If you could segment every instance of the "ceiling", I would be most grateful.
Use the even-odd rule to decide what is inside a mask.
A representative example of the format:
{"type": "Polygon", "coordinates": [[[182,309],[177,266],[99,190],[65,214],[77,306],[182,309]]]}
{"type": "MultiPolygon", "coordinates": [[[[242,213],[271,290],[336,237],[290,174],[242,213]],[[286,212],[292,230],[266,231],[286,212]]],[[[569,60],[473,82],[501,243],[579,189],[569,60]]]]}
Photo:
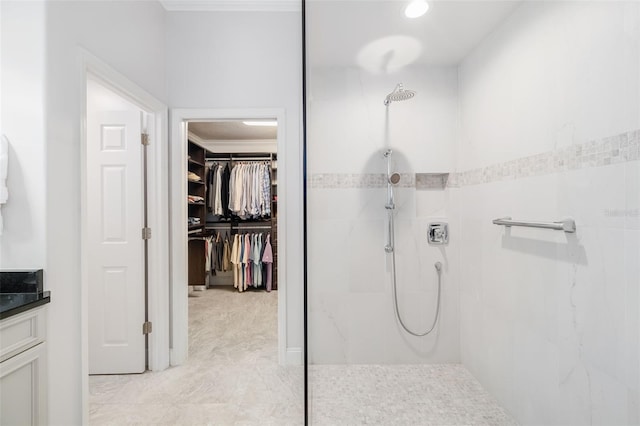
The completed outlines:
{"type": "Polygon", "coordinates": [[[190,122],[188,123],[188,131],[204,141],[208,141],[221,140],[225,141],[238,140],[275,140],[277,137],[277,127],[257,126],[248,126],[243,124],[241,120],[233,120],[229,121],[190,122]]]}
{"type": "MultiPolygon", "coordinates": [[[[402,12],[409,0],[306,0],[307,59],[310,66],[358,66],[366,68],[377,69],[413,63],[440,66],[457,65],[520,4],[522,0],[428,0],[430,8],[426,15],[416,19],[407,19],[402,12]]],[[[302,0],[159,0],[167,11],[266,12],[300,12],[302,0]]]]}
{"type": "Polygon", "coordinates": [[[169,11],[301,11],[301,0],[159,0],[165,9],[169,11]]]}
{"type": "Polygon", "coordinates": [[[409,19],[404,16],[404,8],[409,2],[402,0],[309,0],[307,4],[307,55],[311,66],[355,66],[380,68],[382,62],[402,62],[444,66],[457,65],[519,5],[521,1],[449,1],[445,0],[429,1],[429,11],[421,18],[409,19]]]}

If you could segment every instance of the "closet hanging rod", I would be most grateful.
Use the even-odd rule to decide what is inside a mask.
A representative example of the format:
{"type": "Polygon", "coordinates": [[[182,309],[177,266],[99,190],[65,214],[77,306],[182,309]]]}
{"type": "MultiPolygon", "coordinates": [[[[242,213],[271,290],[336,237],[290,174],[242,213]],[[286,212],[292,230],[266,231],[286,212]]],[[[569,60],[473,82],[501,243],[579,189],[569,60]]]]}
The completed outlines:
{"type": "Polygon", "coordinates": [[[271,225],[243,225],[223,224],[218,225],[206,225],[204,229],[224,229],[243,230],[248,229],[246,230],[261,229],[272,229],[271,225]]]}
{"type": "Polygon", "coordinates": [[[246,160],[253,161],[262,161],[271,160],[276,154],[251,154],[251,156],[244,157],[240,156],[232,155],[219,154],[219,156],[212,156],[216,154],[214,154],[206,157],[205,156],[205,160],[213,161],[218,160],[223,160],[242,161],[246,160]]]}
{"type": "Polygon", "coordinates": [[[237,162],[248,161],[265,162],[269,162],[272,161],[268,158],[244,158],[240,159],[236,158],[231,159],[225,158],[208,158],[204,160],[207,162],[226,161],[237,162]]]}
{"type": "Polygon", "coordinates": [[[259,225],[257,226],[241,226],[233,227],[234,230],[245,230],[264,229],[272,229],[272,227],[271,226],[259,225]]]}

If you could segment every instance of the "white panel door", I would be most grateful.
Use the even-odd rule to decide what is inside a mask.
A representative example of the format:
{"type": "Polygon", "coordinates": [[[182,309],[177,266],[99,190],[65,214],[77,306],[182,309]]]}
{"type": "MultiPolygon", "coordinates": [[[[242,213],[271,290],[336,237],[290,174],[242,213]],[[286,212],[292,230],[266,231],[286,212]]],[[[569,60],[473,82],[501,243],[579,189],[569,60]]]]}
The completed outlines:
{"type": "Polygon", "coordinates": [[[140,111],[102,112],[88,116],[87,131],[87,184],[89,301],[89,374],[112,374],[139,373],[145,371],[145,340],[142,330],[145,303],[144,284],[144,246],[141,234],[143,223],[143,179],[140,111]]]}

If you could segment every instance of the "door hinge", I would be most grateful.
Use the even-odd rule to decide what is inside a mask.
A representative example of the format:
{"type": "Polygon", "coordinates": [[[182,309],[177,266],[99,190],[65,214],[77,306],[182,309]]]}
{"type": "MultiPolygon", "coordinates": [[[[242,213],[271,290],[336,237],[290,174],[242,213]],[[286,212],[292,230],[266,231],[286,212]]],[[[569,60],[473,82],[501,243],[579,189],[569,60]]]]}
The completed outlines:
{"type": "Polygon", "coordinates": [[[143,228],[142,229],[142,238],[143,240],[147,240],[151,238],[151,228],[147,227],[143,228]]]}
{"type": "Polygon", "coordinates": [[[152,331],[152,323],[149,321],[143,323],[143,335],[146,335],[151,333],[152,331]]]}
{"type": "Polygon", "coordinates": [[[149,145],[149,135],[145,133],[142,133],[141,136],[141,141],[142,145],[146,146],[149,145]]]}

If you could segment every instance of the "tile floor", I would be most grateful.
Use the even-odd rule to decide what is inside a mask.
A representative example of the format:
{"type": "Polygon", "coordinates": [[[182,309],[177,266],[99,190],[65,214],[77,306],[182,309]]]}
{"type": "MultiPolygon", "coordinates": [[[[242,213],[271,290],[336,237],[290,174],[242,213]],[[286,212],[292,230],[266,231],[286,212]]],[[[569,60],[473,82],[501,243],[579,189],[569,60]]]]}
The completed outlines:
{"type": "Polygon", "coordinates": [[[312,425],[439,425],[470,425],[503,426],[517,424],[481,386],[475,378],[460,364],[432,364],[428,365],[347,365],[311,366],[309,373],[310,392],[311,396],[310,416],[312,425]]]}
{"type": "MultiPolygon", "coordinates": [[[[135,375],[90,376],[90,425],[303,425],[303,367],[282,367],[277,364],[277,292],[268,293],[261,291],[239,293],[225,287],[195,293],[189,299],[190,355],[187,364],[160,372],[135,375]]],[[[456,364],[438,365],[333,365],[311,366],[309,371],[310,417],[311,425],[516,425],[515,421],[502,409],[463,366],[456,364]]]]}
{"type": "Polygon", "coordinates": [[[277,364],[277,292],[251,291],[240,294],[228,287],[221,287],[200,292],[194,292],[189,299],[189,360],[183,365],[160,372],[131,375],[90,376],[89,420],[92,425],[298,425],[303,424],[303,367],[282,367],[277,364]]]}

